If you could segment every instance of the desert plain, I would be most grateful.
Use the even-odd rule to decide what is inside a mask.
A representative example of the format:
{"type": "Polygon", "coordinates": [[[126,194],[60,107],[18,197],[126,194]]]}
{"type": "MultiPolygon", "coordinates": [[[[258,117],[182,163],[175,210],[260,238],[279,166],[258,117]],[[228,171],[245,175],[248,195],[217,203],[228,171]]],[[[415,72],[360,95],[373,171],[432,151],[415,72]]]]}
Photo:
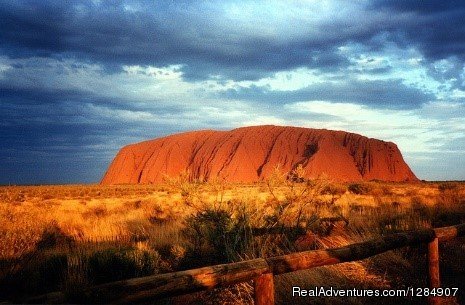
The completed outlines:
{"type": "MultiPolygon", "coordinates": [[[[246,184],[226,182],[219,180],[207,182],[190,180],[186,172],[153,185],[96,185],[6,186],[0,187],[0,300],[10,302],[25,302],[32,297],[56,291],[63,291],[70,302],[93,303],[85,293],[87,287],[113,281],[261,257],[267,257],[304,250],[333,248],[400,231],[454,225],[465,221],[465,182],[336,182],[324,177],[311,180],[288,179],[277,168],[267,180],[246,184]],[[253,234],[255,228],[274,229],[274,234],[253,234]]],[[[276,300],[277,304],[304,303],[309,300],[290,297],[292,286],[312,287],[319,286],[373,288],[428,287],[426,247],[408,247],[388,252],[365,260],[292,273],[275,277],[276,300]]],[[[154,301],[162,304],[253,304],[253,292],[251,282],[175,298],[154,301]]],[[[463,241],[457,239],[440,245],[443,286],[464,288],[464,274],[465,262],[463,241]]],[[[362,298],[322,298],[313,300],[317,304],[339,303],[362,304],[369,300],[362,298]]],[[[417,304],[424,303],[424,298],[378,298],[379,304],[391,304],[402,302],[417,304]]]]}

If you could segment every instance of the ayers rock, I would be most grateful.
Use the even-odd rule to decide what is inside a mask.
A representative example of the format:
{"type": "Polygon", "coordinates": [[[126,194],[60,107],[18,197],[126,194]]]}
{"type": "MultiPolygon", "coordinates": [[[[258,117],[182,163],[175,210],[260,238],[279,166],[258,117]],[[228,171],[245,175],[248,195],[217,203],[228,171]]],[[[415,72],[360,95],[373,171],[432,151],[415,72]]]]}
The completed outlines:
{"type": "Polygon", "coordinates": [[[230,131],[221,131],[205,130],[181,133],[126,146],[121,149],[111,164],[101,183],[106,184],[138,183],[145,184],[160,182],[166,176],[177,176],[186,170],[192,178],[209,180],[218,177],[233,182],[254,182],[268,177],[278,164],[283,172],[289,172],[301,163],[308,178],[315,178],[322,175],[337,181],[355,181],[375,179],[389,181],[414,181],[418,180],[404,160],[399,150],[395,144],[347,132],[293,127],[273,126],[241,127],[230,131]]]}

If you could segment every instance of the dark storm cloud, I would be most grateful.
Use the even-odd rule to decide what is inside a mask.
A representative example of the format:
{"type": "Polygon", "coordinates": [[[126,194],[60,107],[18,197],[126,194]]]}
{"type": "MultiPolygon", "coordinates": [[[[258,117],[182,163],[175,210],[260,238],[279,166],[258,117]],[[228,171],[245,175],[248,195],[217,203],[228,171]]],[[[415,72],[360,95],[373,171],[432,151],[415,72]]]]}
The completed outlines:
{"type": "Polygon", "coordinates": [[[61,101],[82,101],[91,96],[89,93],[79,90],[62,90],[42,88],[14,88],[7,83],[2,83],[0,80],[0,98],[3,103],[22,104],[29,105],[52,104],[61,101]]]}
{"type": "Polygon", "coordinates": [[[274,91],[266,87],[253,86],[227,90],[222,92],[222,96],[232,99],[247,100],[252,100],[266,103],[281,104],[304,101],[321,100],[331,102],[339,102],[343,103],[347,102],[369,106],[373,108],[392,109],[411,109],[418,108],[423,104],[434,99],[434,95],[426,93],[418,89],[404,85],[400,80],[383,80],[369,81],[347,80],[349,81],[335,83],[329,82],[317,83],[301,89],[293,91],[274,91]]]}
{"type": "Polygon", "coordinates": [[[392,14],[412,14],[411,18],[399,23],[396,27],[391,30],[391,39],[396,42],[401,46],[413,46],[419,49],[430,64],[429,66],[430,74],[436,79],[441,82],[446,80],[451,81],[454,87],[465,89],[465,79],[463,75],[465,60],[465,24],[463,21],[465,18],[465,1],[460,0],[444,1],[429,0],[420,2],[415,0],[393,1],[382,1],[374,1],[371,8],[374,10],[385,10],[392,11],[392,14]],[[452,65],[438,71],[437,65],[433,62],[444,59],[448,59],[452,65]]]}
{"type": "Polygon", "coordinates": [[[0,184],[53,183],[98,182],[114,156],[121,147],[128,144],[179,131],[179,127],[156,123],[148,124],[133,124],[129,126],[114,121],[112,125],[104,124],[99,125],[83,123],[45,122],[26,123],[0,127],[2,131],[0,138],[2,145],[0,152],[0,167],[2,171],[0,178],[0,184]]]}
{"type": "Polygon", "coordinates": [[[0,9],[0,37],[4,53],[12,57],[46,56],[65,57],[70,56],[102,62],[114,69],[123,64],[137,64],[162,66],[172,64],[185,64],[187,79],[204,79],[219,73],[238,79],[256,79],[267,73],[302,65],[309,60],[298,45],[279,45],[274,42],[246,36],[242,37],[230,38],[228,34],[237,35],[237,33],[224,33],[207,30],[215,24],[208,24],[210,17],[205,14],[203,19],[175,6],[161,8],[148,2],[142,3],[143,11],[133,12],[125,10],[122,2],[114,3],[105,2],[97,6],[88,1],[72,2],[76,5],[69,5],[64,2],[43,3],[30,1],[22,4],[13,3],[3,4],[0,9]],[[284,58],[278,57],[288,53],[284,58]]]}
{"type": "MultiPolygon", "coordinates": [[[[359,24],[350,19],[334,20],[313,26],[316,33],[306,34],[307,29],[302,30],[297,28],[295,33],[291,32],[290,37],[275,35],[264,37],[257,33],[233,29],[225,25],[229,20],[221,20],[221,12],[202,12],[205,2],[197,1],[174,5],[156,4],[146,1],[128,3],[139,7],[137,11],[127,10],[124,2],[103,2],[98,6],[89,1],[75,1],[71,3],[60,1],[47,2],[35,1],[26,1],[21,3],[11,2],[0,4],[0,39],[2,52],[11,57],[47,56],[61,58],[72,57],[104,63],[108,71],[117,71],[121,64],[151,65],[162,66],[173,64],[182,64],[186,79],[192,80],[205,79],[213,76],[239,80],[262,78],[275,72],[304,66],[325,70],[335,70],[347,67],[349,63],[347,58],[338,54],[337,48],[348,42],[369,42],[380,30],[379,26],[388,26],[382,18],[364,21],[359,24]]],[[[256,18],[260,19],[258,12],[256,18]]]]}
{"type": "MultiPolygon", "coordinates": [[[[115,102],[110,99],[94,96],[85,91],[73,90],[65,90],[13,89],[0,87],[0,142],[3,146],[0,150],[0,184],[57,183],[96,182],[100,180],[105,169],[120,147],[127,144],[182,130],[185,126],[148,120],[144,121],[134,119],[128,121],[124,116],[128,114],[136,117],[145,106],[121,101],[115,102]]],[[[159,114],[180,113],[181,109],[174,107],[160,107],[151,111],[159,114]]]]}
{"type": "Polygon", "coordinates": [[[96,143],[105,144],[103,133],[99,127],[83,123],[73,123],[63,120],[64,115],[57,110],[50,109],[53,105],[42,105],[42,107],[25,108],[21,106],[8,104],[2,102],[0,120],[3,124],[0,139],[3,147],[0,151],[0,167],[2,171],[0,178],[0,184],[16,183],[51,183],[55,182],[66,183],[81,181],[86,182],[93,182],[98,181],[100,174],[96,169],[102,169],[111,157],[110,153],[113,149],[109,147],[104,150],[95,147],[96,143]]]}
{"type": "Polygon", "coordinates": [[[390,9],[393,14],[412,13],[412,18],[402,23],[398,24],[396,29],[397,33],[404,34],[406,39],[412,44],[419,46],[425,55],[430,58],[435,60],[455,56],[465,58],[465,23],[463,22],[465,15],[465,2],[460,0],[444,1],[428,0],[419,2],[414,0],[392,1],[386,1],[374,1],[371,7],[375,10],[390,9]]]}
{"type": "MultiPolygon", "coordinates": [[[[102,1],[99,5],[89,1],[40,1],[6,2],[0,4],[0,39],[2,52],[12,57],[48,56],[57,57],[76,57],[80,59],[102,62],[109,71],[117,71],[121,64],[130,64],[163,66],[173,64],[184,64],[185,78],[191,80],[204,79],[214,76],[239,80],[260,78],[278,71],[302,67],[319,68],[323,70],[346,68],[350,63],[337,52],[337,48],[347,43],[361,43],[374,49],[383,47],[386,39],[395,41],[404,46],[419,46],[426,56],[433,59],[441,59],[456,55],[462,59],[465,55],[465,27],[462,20],[465,15],[465,1],[425,1],[376,1],[357,16],[347,16],[326,21],[313,25],[312,32],[306,33],[307,29],[298,29],[288,37],[276,35],[266,36],[228,27],[227,23],[235,20],[221,20],[221,10],[213,11],[212,6],[205,8],[206,2],[194,1],[157,3],[148,1],[102,1]]],[[[257,10],[256,20],[262,18],[257,10]]]]}
{"type": "Polygon", "coordinates": [[[270,76],[275,73],[281,71],[290,70],[301,67],[315,68],[325,72],[337,71],[350,65],[348,59],[338,54],[334,48],[321,47],[319,50],[315,46],[309,47],[304,43],[293,43],[286,46],[282,45],[274,45],[268,42],[257,41],[250,43],[252,52],[238,56],[225,54],[222,57],[212,58],[208,56],[199,60],[190,61],[181,69],[184,73],[183,77],[188,81],[205,80],[213,77],[221,79],[246,80],[255,80],[270,76]]]}

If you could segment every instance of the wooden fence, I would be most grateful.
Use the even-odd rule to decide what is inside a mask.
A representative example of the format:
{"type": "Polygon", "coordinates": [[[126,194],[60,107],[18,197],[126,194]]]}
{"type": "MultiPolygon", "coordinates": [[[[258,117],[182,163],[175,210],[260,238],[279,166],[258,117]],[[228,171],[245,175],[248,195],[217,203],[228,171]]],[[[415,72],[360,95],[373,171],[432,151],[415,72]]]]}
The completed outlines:
{"type": "MultiPolygon", "coordinates": [[[[273,276],[280,274],[321,266],[361,260],[390,250],[427,243],[428,244],[429,280],[430,288],[440,287],[439,266],[439,242],[465,235],[465,224],[453,226],[431,229],[427,229],[391,234],[375,239],[338,248],[321,250],[306,251],[268,258],[260,258],[239,262],[212,266],[170,273],[137,278],[104,284],[92,287],[88,292],[90,298],[99,303],[126,304],[140,302],[148,302],[163,298],[231,285],[254,280],[255,304],[260,305],[269,305],[274,304],[274,289],[273,276]]],[[[28,300],[33,303],[62,303],[66,301],[64,293],[54,292],[28,300]]],[[[431,304],[439,304],[442,299],[433,297],[428,299],[431,304]]]]}

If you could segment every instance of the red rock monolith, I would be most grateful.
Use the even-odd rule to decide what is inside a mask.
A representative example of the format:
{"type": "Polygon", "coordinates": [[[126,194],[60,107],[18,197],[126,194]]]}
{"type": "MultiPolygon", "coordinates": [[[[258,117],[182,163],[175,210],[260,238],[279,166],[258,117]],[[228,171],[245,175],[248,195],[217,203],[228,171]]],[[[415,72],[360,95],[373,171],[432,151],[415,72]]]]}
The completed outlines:
{"type": "Polygon", "coordinates": [[[265,125],[239,128],[229,131],[219,131],[207,130],[187,132],[168,136],[123,147],[112,162],[101,183],[106,184],[140,183],[145,184],[161,182],[165,176],[174,177],[185,171],[189,173],[190,178],[207,180],[218,178],[233,182],[254,182],[267,178],[278,165],[283,172],[288,172],[302,164],[307,178],[315,178],[323,176],[338,181],[382,180],[387,181],[414,181],[418,180],[404,160],[397,146],[393,143],[365,137],[357,134],[341,131],[265,125]]]}

